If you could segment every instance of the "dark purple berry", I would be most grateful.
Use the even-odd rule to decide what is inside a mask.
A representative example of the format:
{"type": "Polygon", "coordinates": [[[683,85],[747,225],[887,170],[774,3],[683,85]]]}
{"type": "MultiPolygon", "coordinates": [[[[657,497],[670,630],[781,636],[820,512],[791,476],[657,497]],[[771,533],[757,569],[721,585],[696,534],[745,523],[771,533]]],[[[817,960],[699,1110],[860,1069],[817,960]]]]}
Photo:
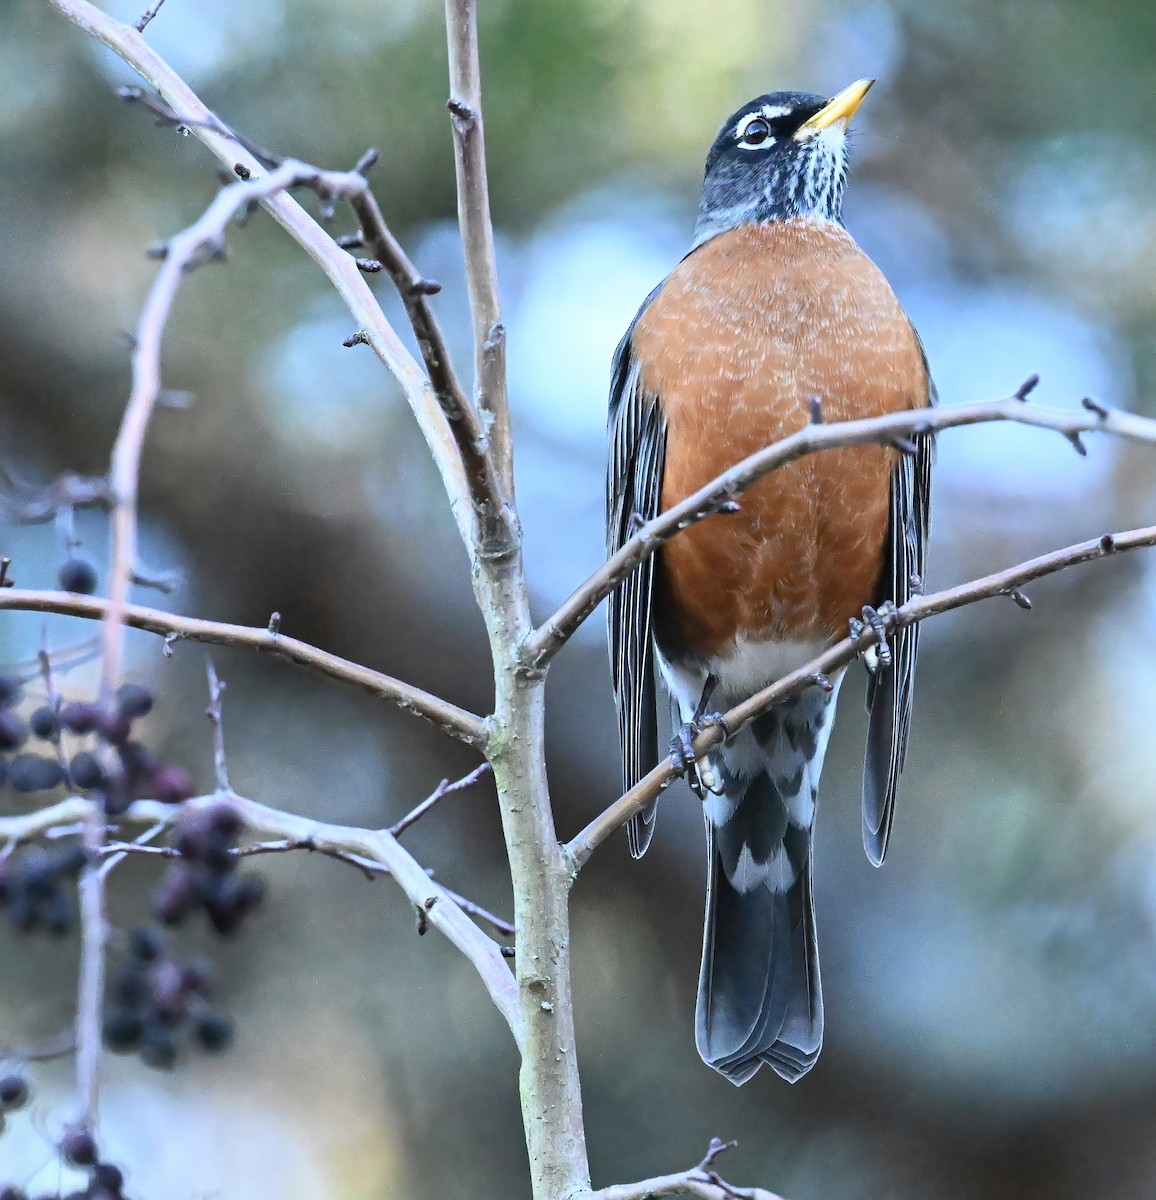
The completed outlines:
{"type": "Polygon", "coordinates": [[[193,1022],[194,1037],[205,1050],[211,1052],[219,1052],[228,1048],[232,1043],[234,1034],[233,1025],[227,1018],[213,1012],[203,1012],[196,1015],[193,1022]]]}
{"type": "Polygon", "coordinates": [[[0,1200],[27,1200],[27,1194],[21,1189],[13,1185],[0,1186],[0,1200]]]}
{"type": "Polygon", "coordinates": [[[139,785],[145,782],[160,768],[156,758],[149,750],[138,742],[130,741],[116,747],[126,779],[133,785],[139,785]]]}
{"type": "Polygon", "coordinates": [[[19,703],[22,696],[22,682],[16,677],[0,675],[0,706],[9,706],[19,703]]]}
{"type": "Polygon", "coordinates": [[[198,888],[196,880],[191,871],[182,865],[173,867],[163,879],[154,897],[154,914],[166,925],[180,924],[190,912],[198,900],[198,888]]]}
{"type": "Polygon", "coordinates": [[[27,739],[29,730],[27,724],[14,712],[8,709],[0,709],[0,751],[11,751],[20,747],[27,739]]]}
{"type": "Polygon", "coordinates": [[[62,851],[53,861],[53,870],[59,876],[77,876],[87,863],[89,858],[82,845],[74,844],[62,851]]]}
{"type": "Polygon", "coordinates": [[[72,906],[68,898],[64,893],[57,891],[48,900],[44,907],[44,923],[46,931],[52,936],[58,938],[67,936],[73,929],[73,917],[72,906]]]}
{"type": "Polygon", "coordinates": [[[123,715],[132,720],[145,716],[152,710],[154,702],[151,692],[145,687],[134,684],[125,684],[117,689],[116,698],[118,709],[123,715]]]}
{"type": "Polygon", "coordinates": [[[29,754],[19,754],[10,761],[8,769],[10,785],[17,791],[25,793],[32,793],[50,790],[60,785],[66,778],[64,770],[56,760],[29,754]]]}
{"type": "Polygon", "coordinates": [[[179,766],[170,766],[161,768],[154,773],[151,782],[153,794],[158,801],[168,804],[179,804],[190,798],[194,794],[191,779],[186,770],[179,766]]]}
{"type": "Polygon", "coordinates": [[[65,1136],[60,1146],[61,1152],[66,1161],[72,1165],[80,1167],[90,1167],[98,1161],[98,1150],[94,1139],[90,1133],[82,1129],[78,1129],[70,1132],[65,1136]]]}
{"type": "Polygon", "coordinates": [[[82,735],[89,733],[96,729],[100,718],[99,710],[91,704],[77,702],[66,705],[60,713],[60,720],[62,725],[71,732],[82,735]]]}
{"type": "Polygon", "coordinates": [[[141,1008],[151,997],[151,988],[146,977],[136,970],[126,970],[118,975],[114,982],[113,993],[117,1003],[128,1009],[141,1008]]]}
{"type": "Polygon", "coordinates": [[[97,787],[101,784],[104,778],[104,773],[95,755],[87,751],[79,751],[72,759],[69,765],[69,773],[73,784],[78,788],[86,790],[97,787]]]}
{"type": "Polygon", "coordinates": [[[210,966],[204,963],[194,963],[183,968],[181,974],[181,985],[188,992],[206,999],[210,997],[215,987],[215,979],[210,966]]]}
{"type": "Polygon", "coordinates": [[[109,780],[100,798],[102,802],[105,813],[110,817],[118,816],[127,811],[131,803],[131,799],[123,779],[109,780]]]}
{"type": "Polygon", "coordinates": [[[46,705],[35,710],[30,718],[29,723],[33,733],[39,738],[46,740],[54,740],[58,735],[60,726],[57,714],[53,707],[46,705]]]}
{"type": "Polygon", "coordinates": [[[207,817],[211,833],[226,844],[233,844],[243,828],[243,822],[234,809],[228,805],[222,804],[214,807],[208,812],[207,817]]]}
{"type": "Polygon", "coordinates": [[[177,1044],[172,1035],[165,1029],[158,1027],[150,1027],[146,1031],[140,1047],[140,1056],[145,1065],[164,1070],[170,1069],[175,1065],[177,1058],[177,1044]]]}
{"type": "Polygon", "coordinates": [[[59,586],[66,591],[87,595],[95,592],[98,582],[98,574],[94,563],[86,557],[76,556],[67,560],[61,567],[58,573],[59,586]]]}
{"type": "Polygon", "coordinates": [[[139,1045],[142,1034],[142,1024],[139,1018],[131,1013],[121,1011],[113,1013],[105,1021],[103,1029],[104,1042],[110,1050],[120,1053],[130,1052],[139,1045]]]}
{"type": "Polygon", "coordinates": [[[29,1095],[29,1090],[26,1080],[19,1074],[9,1074],[0,1079],[0,1108],[11,1111],[22,1108],[27,1102],[29,1095]]]}
{"type": "Polygon", "coordinates": [[[123,1186],[124,1180],[123,1171],[112,1163],[97,1163],[94,1169],[93,1180],[96,1185],[113,1193],[119,1193],[123,1186]]]}
{"type": "Polygon", "coordinates": [[[122,745],[127,741],[131,733],[131,720],[121,712],[117,711],[112,713],[100,713],[97,725],[97,730],[105,740],[114,745],[122,745]]]}
{"type": "Polygon", "coordinates": [[[145,925],[136,927],[128,933],[128,951],[131,956],[143,964],[152,964],[165,952],[166,942],[164,934],[153,927],[145,925]]]}

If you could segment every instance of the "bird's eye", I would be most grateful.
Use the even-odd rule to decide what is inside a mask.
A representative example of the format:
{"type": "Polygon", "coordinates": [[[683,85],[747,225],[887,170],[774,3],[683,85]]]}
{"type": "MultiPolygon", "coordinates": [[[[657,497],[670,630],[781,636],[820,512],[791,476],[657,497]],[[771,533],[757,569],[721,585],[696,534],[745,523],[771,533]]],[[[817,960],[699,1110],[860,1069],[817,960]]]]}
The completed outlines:
{"type": "Polygon", "coordinates": [[[770,126],[766,119],[760,116],[753,116],[741,129],[739,135],[739,145],[745,148],[753,148],[767,141],[771,134],[770,126]]]}

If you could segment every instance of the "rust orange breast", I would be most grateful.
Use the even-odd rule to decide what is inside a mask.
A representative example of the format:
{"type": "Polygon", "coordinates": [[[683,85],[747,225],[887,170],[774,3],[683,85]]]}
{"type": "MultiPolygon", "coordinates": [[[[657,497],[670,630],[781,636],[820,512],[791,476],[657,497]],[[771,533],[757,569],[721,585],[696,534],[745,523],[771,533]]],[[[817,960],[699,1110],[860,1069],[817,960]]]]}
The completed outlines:
{"type": "MultiPolygon", "coordinates": [[[[639,320],[632,339],[643,385],[660,397],[668,428],[662,507],[675,504],[744,457],[806,425],[810,396],[819,395],[827,421],[861,418],[928,404],[929,384],[916,337],[887,280],[844,230],[835,225],[801,220],[746,226],[715,237],[684,259],[639,320]]],[[[678,535],[661,553],[656,601],[657,632],[664,647],[701,654],[721,653],[736,637],[797,639],[833,636],[865,604],[875,602],[887,533],[892,448],[867,446],[820,452],[774,472],[744,493],[739,514],[715,517],[678,535]]]]}

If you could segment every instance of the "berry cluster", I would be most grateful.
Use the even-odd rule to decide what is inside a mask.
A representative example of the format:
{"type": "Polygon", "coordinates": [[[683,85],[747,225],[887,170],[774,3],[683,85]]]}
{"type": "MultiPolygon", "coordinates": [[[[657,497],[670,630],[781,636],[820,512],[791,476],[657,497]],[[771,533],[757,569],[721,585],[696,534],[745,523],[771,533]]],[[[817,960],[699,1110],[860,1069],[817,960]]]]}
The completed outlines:
{"type": "MultiPolygon", "coordinates": [[[[123,1189],[124,1180],[122,1171],[114,1164],[102,1160],[95,1139],[84,1129],[74,1129],[65,1136],[59,1147],[61,1157],[67,1165],[85,1172],[89,1175],[87,1184],[64,1195],[54,1192],[38,1196],[35,1200],[126,1200],[123,1189]]],[[[3,1129],[5,1114],[23,1107],[28,1101],[30,1093],[28,1085],[21,1073],[11,1072],[0,1077],[0,1133],[3,1129]]],[[[0,1200],[29,1200],[28,1193],[17,1185],[0,1183],[0,1200]]]]}
{"type": "Polygon", "coordinates": [[[151,925],[134,928],[128,935],[128,962],[112,979],[110,1004],[106,1009],[103,1040],[110,1049],[119,1053],[138,1053],[145,1064],[162,1070],[175,1066],[183,1034],[206,1051],[217,1052],[226,1049],[233,1040],[232,1022],[207,1006],[215,985],[211,971],[205,964],[183,964],[170,954],[164,934],[151,925]]]}
{"type": "Polygon", "coordinates": [[[154,913],[165,925],[178,926],[199,909],[203,909],[213,929],[221,935],[234,934],[248,915],[260,905],[265,895],[265,886],[258,876],[237,874],[238,855],[233,852],[243,824],[234,810],[226,804],[185,814],[177,827],[176,848],[182,858],[164,877],[154,897],[154,913]]]}
{"type": "Polygon", "coordinates": [[[89,1172],[89,1180],[87,1186],[63,1196],[59,1200],[125,1200],[123,1171],[115,1165],[102,1159],[95,1138],[85,1129],[75,1129],[66,1134],[60,1145],[61,1156],[68,1165],[89,1172]]]}
{"type": "Polygon", "coordinates": [[[21,933],[44,932],[60,938],[71,932],[74,922],[73,884],[86,862],[85,852],[78,844],[48,848],[30,845],[0,861],[0,909],[5,909],[14,927],[21,933]]]}
{"type": "Polygon", "coordinates": [[[100,799],[109,816],[122,814],[135,798],[150,797],[176,805],[193,795],[189,774],[180,766],[162,765],[140,741],[133,739],[133,724],[152,710],[154,698],[146,688],[133,684],[125,684],[117,690],[115,707],[109,712],[92,703],[76,702],[38,707],[25,721],[16,710],[24,694],[20,680],[0,676],[0,785],[6,780],[17,793],[49,792],[65,784],[100,799]],[[61,742],[65,733],[80,741],[93,736],[92,748],[79,748],[69,757],[61,742]],[[32,739],[47,743],[52,753],[40,753],[22,749],[32,739]]]}

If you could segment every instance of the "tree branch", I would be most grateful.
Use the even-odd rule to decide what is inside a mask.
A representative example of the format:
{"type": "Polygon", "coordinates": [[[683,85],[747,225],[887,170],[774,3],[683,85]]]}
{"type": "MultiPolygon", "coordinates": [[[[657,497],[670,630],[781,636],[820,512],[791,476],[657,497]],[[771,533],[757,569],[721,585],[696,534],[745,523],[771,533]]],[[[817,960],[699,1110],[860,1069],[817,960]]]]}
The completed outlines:
{"type": "MultiPolygon", "coordinates": [[[[282,191],[261,197],[261,204],[323,270],[349,308],[359,326],[359,340],[367,343],[399,383],[429,445],[467,546],[472,544],[473,521],[467,485],[457,442],[429,380],[386,319],[356,264],[293,198],[282,191]]],[[[158,92],[168,106],[187,120],[187,127],[231,173],[238,163],[254,177],[266,174],[266,165],[244,140],[236,137],[205,105],[132,26],[117,21],[86,0],[44,0],[50,7],[113,51],[158,92]]]]}
{"type": "Polygon", "coordinates": [[[535,630],[524,646],[524,660],[528,666],[541,667],[548,663],[601,602],[646,559],[681,530],[716,513],[761,477],[796,459],[821,450],[880,442],[885,443],[938,429],[992,422],[1009,421],[1057,431],[1082,451],[1081,432],[1102,432],[1156,446],[1156,420],[1097,406],[1069,410],[1039,407],[1025,403],[1026,391],[1020,394],[999,401],[898,413],[856,421],[810,425],[737,463],[691,496],[642,526],[634,537],[571,594],[561,607],[535,630]]]}
{"type": "Polygon", "coordinates": [[[445,0],[451,94],[448,103],[454,136],[459,223],[464,250],[471,309],[474,324],[475,390],[483,421],[487,423],[492,454],[506,495],[513,496],[512,449],[506,375],[506,332],[503,324],[487,180],[477,29],[476,0],[445,0]]]}
{"type": "Polygon", "coordinates": [[[348,197],[360,224],[362,241],[389,274],[403,302],[435,392],[458,443],[480,531],[479,553],[489,558],[510,553],[516,534],[516,518],[509,500],[509,486],[495,462],[480,414],[463,390],[453,366],[444,336],[427,299],[441,289],[439,284],[420,275],[386,224],[377,201],[367,184],[348,197]]]}
{"type": "MultiPolygon", "coordinates": [[[[1112,556],[1117,553],[1156,545],[1156,525],[1104,536],[1043,555],[1000,572],[926,596],[917,597],[899,609],[879,613],[888,632],[993,596],[1011,596],[1024,585],[1072,566],[1112,556]]],[[[810,686],[822,685],[829,674],[847,665],[863,651],[879,641],[876,632],[867,626],[856,639],[844,638],[807,663],[723,714],[723,723],[731,735],[778,703],[810,686]]],[[[597,848],[620,826],[660,795],[681,773],[668,758],[657,766],[563,847],[574,874],[578,872],[597,848]]],[[[695,752],[702,755],[724,740],[722,727],[711,723],[694,739],[695,752]]]]}
{"type": "MultiPolygon", "coordinates": [[[[267,806],[232,794],[213,793],[175,806],[148,800],[134,802],[117,823],[168,826],[176,823],[184,812],[227,804],[237,813],[249,833],[270,840],[306,843],[319,852],[336,857],[358,857],[380,865],[397,881],[411,903],[424,913],[426,922],[440,930],[474,965],[492,999],[521,1045],[522,1027],[515,983],[501,947],[483,932],[458,905],[456,895],[439,885],[388,831],[329,824],[267,806]]],[[[84,817],[88,802],[73,796],[54,805],[19,816],[0,818],[0,843],[26,842],[61,827],[71,827],[84,817]]]]}
{"type": "MultiPolygon", "coordinates": [[[[412,715],[423,717],[451,736],[473,746],[484,747],[488,736],[486,724],[481,717],[409,684],[280,633],[277,629],[242,626],[186,617],[130,603],[123,608],[122,619],[126,625],[162,636],[168,641],[185,640],[224,645],[245,646],[274,655],[369,692],[391,702],[412,715]]],[[[0,612],[6,609],[57,613],[100,621],[109,605],[105,599],[61,592],[11,589],[0,590],[0,612]]]]}
{"type": "Polygon", "coordinates": [[[694,1168],[677,1174],[656,1177],[636,1183],[612,1186],[588,1193],[575,1200],[650,1200],[654,1198],[683,1195],[697,1197],[701,1200],[782,1200],[780,1196],[760,1188],[744,1189],[728,1184],[714,1169],[714,1165],[722,1154],[734,1148],[738,1144],[714,1138],[704,1159],[694,1168]]]}

